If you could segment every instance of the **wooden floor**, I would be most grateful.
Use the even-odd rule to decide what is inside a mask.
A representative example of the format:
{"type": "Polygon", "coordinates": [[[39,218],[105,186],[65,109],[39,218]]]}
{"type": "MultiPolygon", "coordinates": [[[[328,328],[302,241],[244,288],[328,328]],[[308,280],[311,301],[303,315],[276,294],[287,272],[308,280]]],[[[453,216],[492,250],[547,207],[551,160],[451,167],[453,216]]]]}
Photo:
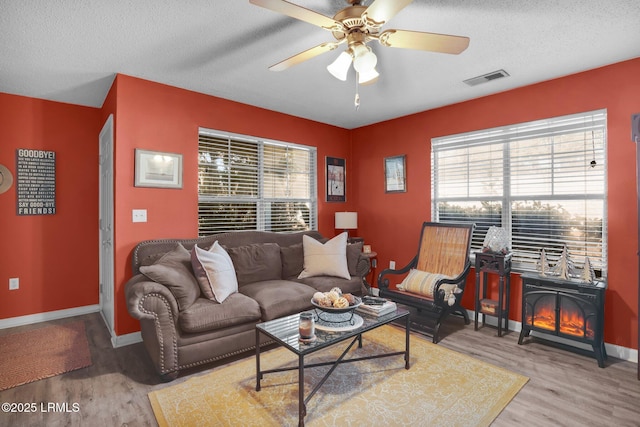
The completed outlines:
{"type": "MultiPolygon", "coordinates": [[[[529,381],[493,423],[494,426],[640,426],[640,383],[637,379],[637,364],[609,358],[604,369],[598,367],[595,359],[552,347],[538,342],[530,342],[523,345],[517,345],[518,333],[511,332],[501,338],[497,337],[496,329],[488,326],[477,331],[457,318],[450,318],[442,329],[440,345],[502,367],[529,377],[529,381]]],[[[58,413],[52,412],[21,413],[17,414],[0,413],[0,426],[155,426],[156,422],[147,395],[150,391],[166,387],[152,369],[142,343],[116,349],[112,348],[107,331],[98,313],[75,318],[52,321],[48,324],[60,324],[78,319],[84,320],[90,343],[93,366],[0,392],[0,402],[46,404],[50,402],[68,405],[73,412],[73,403],[78,403],[79,412],[58,413]]],[[[220,365],[214,365],[181,375],[174,383],[182,382],[190,377],[209,372],[220,365]]],[[[1,330],[0,335],[42,327],[45,323],[1,330]]],[[[452,420],[451,426],[456,421],[463,425],[465,420],[452,420]]]]}

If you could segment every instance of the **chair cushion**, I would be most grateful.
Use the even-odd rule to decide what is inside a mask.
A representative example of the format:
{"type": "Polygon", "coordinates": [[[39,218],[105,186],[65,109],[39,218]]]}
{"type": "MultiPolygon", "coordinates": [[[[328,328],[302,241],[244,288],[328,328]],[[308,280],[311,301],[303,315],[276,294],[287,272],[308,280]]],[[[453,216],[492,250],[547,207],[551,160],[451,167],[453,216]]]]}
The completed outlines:
{"type": "Polygon", "coordinates": [[[220,303],[224,302],[227,297],[238,291],[238,283],[232,261],[230,257],[221,245],[216,240],[213,245],[207,250],[201,249],[196,245],[192,248],[191,255],[191,261],[194,273],[202,292],[208,299],[216,301],[220,303]]]}
{"type": "Polygon", "coordinates": [[[200,297],[200,289],[197,281],[193,273],[190,256],[189,252],[178,242],[174,249],[157,259],[154,264],[140,267],[140,272],[151,280],[166,286],[176,298],[179,310],[184,310],[193,304],[200,297]]]}
{"type": "Polygon", "coordinates": [[[256,322],[260,320],[261,312],[257,302],[242,294],[235,293],[226,298],[222,304],[205,298],[200,298],[186,310],[182,311],[179,316],[179,323],[182,330],[188,333],[196,333],[219,329],[242,324],[249,322],[256,322]]]}
{"type": "Polygon", "coordinates": [[[324,275],[333,276],[350,279],[350,277],[347,260],[347,232],[339,234],[324,244],[304,234],[303,238],[304,268],[297,278],[303,278],[324,275]]]}
{"type": "Polygon", "coordinates": [[[241,287],[247,284],[265,280],[274,280],[282,278],[282,265],[279,245],[276,243],[260,243],[242,246],[226,248],[232,260],[235,268],[238,281],[238,286],[241,287]]]}
{"type": "Polygon", "coordinates": [[[446,275],[426,272],[415,269],[411,269],[409,273],[402,282],[398,285],[398,289],[418,294],[433,300],[435,297],[435,290],[438,282],[443,279],[450,279],[451,277],[446,275]]]}

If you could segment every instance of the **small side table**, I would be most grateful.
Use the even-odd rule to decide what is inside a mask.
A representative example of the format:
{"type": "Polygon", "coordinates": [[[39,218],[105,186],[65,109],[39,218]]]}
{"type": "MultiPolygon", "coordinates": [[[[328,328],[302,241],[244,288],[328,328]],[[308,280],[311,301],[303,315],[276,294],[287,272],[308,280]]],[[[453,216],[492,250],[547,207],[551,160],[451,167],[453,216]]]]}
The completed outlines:
{"type": "Polygon", "coordinates": [[[485,316],[489,315],[497,317],[498,321],[498,336],[502,337],[503,325],[504,321],[504,330],[508,332],[510,294],[511,253],[505,254],[486,252],[475,252],[475,259],[476,284],[475,289],[475,309],[474,324],[475,330],[478,330],[478,321],[479,313],[483,314],[482,324],[484,327],[485,321],[485,316]],[[489,299],[487,295],[487,279],[488,273],[499,274],[498,300],[489,299]],[[482,293],[480,297],[480,282],[482,272],[482,293]]]}
{"type": "Polygon", "coordinates": [[[367,253],[363,252],[362,255],[369,258],[371,265],[370,272],[364,277],[365,286],[371,295],[371,285],[375,283],[376,277],[375,273],[377,265],[377,253],[372,251],[367,253]],[[370,284],[367,280],[368,274],[372,274],[372,278],[370,284]]]}

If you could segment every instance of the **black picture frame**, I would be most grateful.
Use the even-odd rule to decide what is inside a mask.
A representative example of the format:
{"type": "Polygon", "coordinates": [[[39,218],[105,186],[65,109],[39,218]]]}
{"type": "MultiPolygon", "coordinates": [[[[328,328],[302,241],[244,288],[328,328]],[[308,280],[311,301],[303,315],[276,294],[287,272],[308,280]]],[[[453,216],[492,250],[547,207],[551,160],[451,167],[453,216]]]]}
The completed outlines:
{"type": "Polygon", "coordinates": [[[341,158],[326,156],[326,202],[346,202],[346,164],[345,159],[341,158]]]}
{"type": "Polygon", "coordinates": [[[406,192],[406,164],[405,155],[399,155],[397,156],[386,157],[384,160],[385,192],[388,193],[393,193],[406,192]]]}

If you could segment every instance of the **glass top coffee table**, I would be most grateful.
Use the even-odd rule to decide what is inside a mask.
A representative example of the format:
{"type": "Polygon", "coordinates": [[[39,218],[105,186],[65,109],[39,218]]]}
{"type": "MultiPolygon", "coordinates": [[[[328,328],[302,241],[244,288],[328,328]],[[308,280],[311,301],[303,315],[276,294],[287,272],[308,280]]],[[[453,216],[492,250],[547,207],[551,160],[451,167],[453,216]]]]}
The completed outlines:
{"type": "Polygon", "coordinates": [[[394,312],[378,317],[372,317],[358,314],[362,319],[362,324],[351,330],[335,330],[329,331],[316,328],[316,339],[308,343],[302,343],[299,339],[299,314],[292,315],[262,323],[256,325],[256,391],[261,391],[261,380],[264,374],[298,369],[299,421],[299,426],[303,426],[306,413],[306,405],[339,364],[377,358],[404,355],[405,369],[409,369],[409,355],[410,333],[409,311],[399,308],[394,312]],[[362,334],[401,318],[405,319],[406,338],[405,349],[401,351],[347,359],[344,358],[357,341],[362,348],[362,334]],[[262,370],[260,363],[260,334],[266,335],[298,356],[298,366],[287,367],[276,369],[262,370]],[[349,339],[351,342],[336,361],[304,365],[304,357],[318,351],[349,339]],[[332,365],[330,369],[305,399],[304,393],[304,368],[308,368],[332,365]]]}

